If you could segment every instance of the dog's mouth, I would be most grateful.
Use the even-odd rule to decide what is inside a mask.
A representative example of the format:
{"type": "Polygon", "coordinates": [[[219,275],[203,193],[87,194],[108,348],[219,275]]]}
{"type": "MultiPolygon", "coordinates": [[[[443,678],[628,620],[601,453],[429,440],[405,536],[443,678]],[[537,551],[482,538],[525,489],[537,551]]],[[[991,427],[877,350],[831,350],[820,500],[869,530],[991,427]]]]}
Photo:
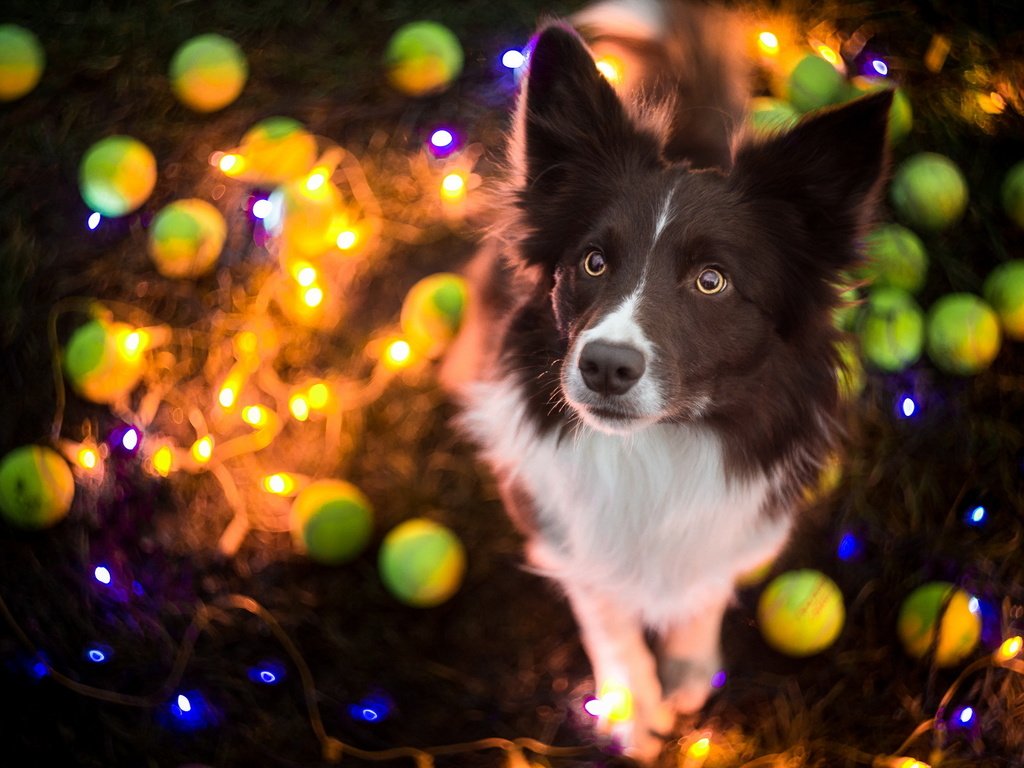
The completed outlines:
{"type": "Polygon", "coordinates": [[[579,404],[575,408],[584,423],[601,432],[622,435],[637,431],[644,428],[657,421],[656,417],[640,413],[628,408],[606,405],[579,404]]]}

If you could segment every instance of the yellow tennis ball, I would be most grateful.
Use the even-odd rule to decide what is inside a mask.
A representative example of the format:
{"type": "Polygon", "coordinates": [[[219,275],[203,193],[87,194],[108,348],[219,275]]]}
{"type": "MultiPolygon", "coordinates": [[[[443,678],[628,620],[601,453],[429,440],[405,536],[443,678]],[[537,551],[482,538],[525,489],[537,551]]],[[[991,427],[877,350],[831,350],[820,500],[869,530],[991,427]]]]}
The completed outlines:
{"type": "Polygon", "coordinates": [[[907,158],[896,170],[890,188],[890,200],[901,216],[915,228],[927,232],[937,232],[948,228],[962,218],[968,203],[969,193],[966,181],[960,169],[950,158],[936,153],[922,152],[907,158]]]}
{"type": "Polygon", "coordinates": [[[454,338],[460,328],[468,294],[465,279],[453,273],[436,273],[420,280],[408,292],[403,302],[400,317],[400,325],[407,341],[421,355],[432,358],[439,356],[454,338]]]}
{"type": "Polygon", "coordinates": [[[23,528],[37,529],[51,526],[63,518],[69,511],[74,496],[74,477],[64,458],[50,448],[36,445],[28,445],[14,449],[0,461],[0,512],[10,523],[23,528]]]}
{"type": "Polygon", "coordinates": [[[306,552],[310,558],[324,564],[339,564],[351,560],[363,550],[371,535],[373,523],[372,505],[362,492],[352,484],[341,480],[328,479],[314,482],[301,491],[293,502],[290,521],[293,538],[298,548],[306,552]]]}
{"type": "Polygon", "coordinates": [[[87,150],[79,167],[79,183],[81,196],[91,209],[109,217],[117,217],[134,211],[148,199],[156,183],[157,170],[155,157],[145,144],[129,136],[111,136],[96,142],[87,150]]]}
{"type": "Polygon", "coordinates": [[[420,96],[438,92],[446,88],[461,73],[464,56],[462,48],[457,38],[447,27],[433,21],[416,21],[403,26],[394,33],[387,46],[386,61],[391,82],[397,89],[409,95],[420,96]]]}
{"type": "Polygon", "coordinates": [[[143,372],[143,352],[138,336],[132,327],[124,323],[94,319],[76,329],[71,336],[64,352],[64,372],[75,390],[86,399],[100,403],[111,403],[130,392],[138,384],[143,372]]]}
{"type": "Polygon", "coordinates": [[[238,150],[241,156],[240,169],[229,174],[254,183],[269,185],[283,184],[303,176],[310,171],[317,159],[317,139],[299,122],[289,117],[275,116],[260,121],[252,126],[243,136],[238,150]]]}
{"type": "Polygon", "coordinates": [[[913,591],[905,600],[900,610],[897,628],[899,637],[907,653],[917,658],[924,658],[935,644],[934,664],[941,667],[952,666],[969,654],[978,643],[981,632],[981,622],[976,600],[964,591],[947,582],[936,581],[924,584],[913,591]],[[936,644],[936,630],[939,638],[936,644]]]}
{"type": "Polygon", "coordinates": [[[1005,262],[996,267],[985,280],[983,287],[983,296],[997,314],[1006,337],[1019,341],[1024,340],[1024,258],[1005,262]]]}
{"type": "Polygon", "coordinates": [[[223,247],[227,231],[226,222],[219,210],[209,203],[199,199],[186,199],[173,202],[161,209],[154,218],[149,233],[149,252],[159,273],[169,278],[195,278],[207,273],[214,266],[223,247]]]}
{"type": "Polygon", "coordinates": [[[929,309],[927,320],[927,352],[933,362],[945,372],[960,375],[973,375],[987,368],[998,354],[1001,344],[1001,333],[997,314],[981,297],[966,293],[953,293],[942,297],[929,309]]]}
{"type": "Polygon", "coordinates": [[[227,106],[239,96],[248,78],[248,64],[244,54],[235,42],[220,35],[211,33],[197,36],[187,41],[178,48],[171,61],[169,72],[173,92],[182,103],[198,112],[213,112],[227,106]]]}
{"type": "Polygon", "coordinates": [[[401,524],[389,532],[382,543],[379,555],[379,569],[384,584],[395,597],[408,604],[419,607],[432,607],[449,599],[460,586],[465,568],[465,552],[462,543],[449,528],[424,518],[414,518],[401,524]]]}
{"type": "Polygon", "coordinates": [[[845,609],[842,594],[835,582],[818,570],[804,569],[783,573],[770,582],[760,597],[757,614],[759,625],[766,640],[775,649],[795,657],[804,657],[820,652],[832,644],[839,635],[845,620],[845,609]]]}
{"type": "Polygon", "coordinates": [[[43,49],[34,33],[29,30],[14,24],[2,24],[0,28],[0,101],[10,101],[20,98],[32,90],[41,78],[45,63],[45,55],[43,49]]]}

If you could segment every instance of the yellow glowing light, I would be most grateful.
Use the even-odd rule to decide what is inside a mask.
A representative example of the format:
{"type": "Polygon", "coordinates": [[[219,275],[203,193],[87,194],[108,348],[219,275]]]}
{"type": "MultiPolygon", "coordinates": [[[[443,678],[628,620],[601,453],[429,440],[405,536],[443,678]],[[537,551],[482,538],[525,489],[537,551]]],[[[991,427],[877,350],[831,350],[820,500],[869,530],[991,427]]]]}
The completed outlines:
{"type": "Polygon", "coordinates": [[[623,68],[622,63],[618,58],[611,56],[604,56],[597,60],[595,64],[598,70],[610,84],[616,85],[621,81],[623,68]]]}
{"type": "Polygon", "coordinates": [[[76,461],[83,469],[90,470],[95,469],[98,463],[98,454],[93,448],[84,446],[77,451],[76,461]]]}
{"type": "Polygon", "coordinates": [[[230,408],[235,404],[237,396],[237,390],[230,385],[225,385],[220,391],[218,397],[218,401],[223,408],[230,408]]]}
{"type": "Polygon", "coordinates": [[[778,54],[780,48],[779,41],[776,35],[770,31],[766,31],[759,32],[758,39],[758,46],[762,53],[769,56],[774,56],[778,54]]]}
{"type": "Polygon", "coordinates": [[[153,453],[152,462],[155,471],[163,477],[167,477],[172,469],[173,463],[173,455],[171,449],[167,446],[162,446],[153,453]]]}
{"type": "Polygon", "coordinates": [[[294,394],[289,401],[289,409],[294,418],[299,421],[305,421],[309,418],[310,408],[309,403],[305,395],[299,394],[294,394]]]}
{"type": "Polygon", "coordinates": [[[336,242],[338,248],[342,250],[350,250],[356,243],[358,238],[356,233],[352,230],[343,230],[338,236],[336,242]]]}
{"type": "Polygon", "coordinates": [[[930,768],[929,764],[917,760],[912,758],[902,758],[897,764],[897,768],[930,768]]]}
{"type": "Polygon", "coordinates": [[[322,382],[318,382],[310,387],[307,392],[307,401],[310,407],[314,409],[322,409],[327,406],[330,399],[330,391],[327,385],[322,382]]]}
{"type": "Polygon", "coordinates": [[[323,290],[316,286],[312,286],[302,293],[302,300],[308,307],[313,308],[317,307],[323,302],[324,296],[323,290]]]}
{"type": "Polygon", "coordinates": [[[311,192],[321,189],[327,181],[327,174],[325,170],[318,168],[313,171],[307,178],[306,183],[306,189],[311,192]]]}
{"type": "Polygon", "coordinates": [[[386,346],[384,361],[388,367],[394,370],[400,369],[405,367],[412,361],[412,350],[410,345],[405,339],[396,339],[386,346]]]}
{"type": "Polygon", "coordinates": [[[143,337],[140,331],[137,330],[127,333],[122,340],[122,348],[126,356],[132,358],[136,357],[142,349],[143,343],[143,337]]]}
{"type": "Polygon", "coordinates": [[[252,331],[243,331],[235,336],[235,346],[238,353],[246,356],[255,354],[258,347],[258,340],[256,334],[252,331]]]}
{"type": "Polygon", "coordinates": [[[1020,636],[1013,636],[1004,641],[996,652],[997,659],[1002,662],[1008,661],[1016,657],[1021,651],[1024,646],[1024,639],[1020,636]]]}
{"type": "Polygon", "coordinates": [[[291,475],[284,473],[277,473],[263,477],[263,488],[268,492],[277,495],[282,495],[290,493],[295,488],[295,482],[291,475]]]}
{"type": "Polygon", "coordinates": [[[212,436],[207,435],[194,442],[191,448],[191,453],[196,462],[201,463],[206,463],[212,458],[214,442],[212,436]]]}
{"type": "Polygon", "coordinates": [[[452,200],[459,199],[465,195],[466,180],[460,173],[451,173],[444,177],[441,184],[441,195],[447,199],[452,200]]]}
{"type": "Polygon", "coordinates": [[[264,407],[257,405],[251,405],[245,407],[242,411],[242,418],[244,422],[254,427],[260,427],[266,424],[268,419],[267,411],[264,407]]]}
{"type": "Polygon", "coordinates": [[[604,684],[598,697],[601,703],[604,718],[610,722],[629,722],[633,717],[633,701],[631,692],[625,684],[609,681],[604,684]]]}
{"type": "Polygon", "coordinates": [[[824,44],[817,45],[817,53],[829,63],[836,67],[839,63],[840,59],[836,51],[829,46],[824,44]]]}
{"type": "Polygon", "coordinates": [[[697,760],[703,760],[709,755],[711,746],[711,741],[709,737],[704,737],[692,743],[687,752],[688,757],[697,760]]]}
{"type": "Polygon", "coordinates": [[[316,282],[318,275],[317,270],[311,265],[306,262],[299,262],[293,268],[293,274],[294,278],[299,285],[305,287],[310,287],[316,282]]]}
{"type": "Polygon", "coordinates": [[[977,98],[981,109],[988,114],[996,115],[1001,114],[1005,111],[1006,106],[1006,102],[1003,96],[997,92],[994,91],[987,94],[978,94],[977,98]]]}
{"type": "Polygon", "coordinates": [[[222,156],[219,161],[218,166],[221,171],[230,176],[240,174],[244,168],[244,159],[238,154],[229,153],[222,156]]]}

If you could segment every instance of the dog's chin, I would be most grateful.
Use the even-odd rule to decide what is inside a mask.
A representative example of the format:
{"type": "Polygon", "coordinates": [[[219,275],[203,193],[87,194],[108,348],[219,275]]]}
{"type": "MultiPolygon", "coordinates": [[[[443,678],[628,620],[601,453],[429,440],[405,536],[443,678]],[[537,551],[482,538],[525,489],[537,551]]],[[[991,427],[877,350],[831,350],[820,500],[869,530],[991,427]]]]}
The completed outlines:
{"type": "Polygon", "coordinates": [[[625,436],[637,433],[658,421],[657,416],[653,416],[633,413],[620,408],[573,403],[573,407],[582,422],[594,430],[608,435],[625,436]]]}

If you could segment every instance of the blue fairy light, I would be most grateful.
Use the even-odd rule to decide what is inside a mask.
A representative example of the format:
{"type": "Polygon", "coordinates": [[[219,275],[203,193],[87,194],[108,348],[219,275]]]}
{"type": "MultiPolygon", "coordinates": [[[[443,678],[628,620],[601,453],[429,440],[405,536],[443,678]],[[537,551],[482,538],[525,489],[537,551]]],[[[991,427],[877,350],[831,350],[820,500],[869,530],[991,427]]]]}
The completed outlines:
{"type": "Polygon", "coordinates": [[[89,230],[93,231],[97,229],[102,220],[102,215],[98,212],[92,212],[87,220],[87,225],[89,230]]]}
{"type": "Polygon", "coordinates": [[[906,394],[902,394],[897,401],[897,415],[902,418],[909,419],[918,414],[920,410],[920,406],[913,396],[906,394]]]}
{"type": "Polygon", "coordinates": [[[504,52],[501,58],[502,65],[511,70],[517,70],[523,66],[526,61],[526,57],[522,51],[518,49],[509,49],[504,52]]]}
{"type": "Polygon", "coordinates": [[[181,731],[195,731],[210,725],[213,719],[213,710],[199,691],[191,690],[175,694],[165,706],[164,711],[169,717],[163,718],[168,726],[181,731]]]}
{"type": "Polygon", "coordinates": [[[112,651],[109,647],[101,645],[95,645],[87,648],[83,654],[86,660],[94,664],[104,664],[111,660],[113,655],[112,651]]]}
{"type": "Polygon", "coordinates": [[[974,527],[979,527],[985,523],[988,515],[989,514],[984,504],[974,504],[969,506],[964,515],[964,522],[968,525],[974,527]]]}
{"type": "Polygon", "coordinates": [[[250,680],[261,685],[272,686],[276,685],[284,680],[285,676],[285,669],[283,665],[277,662],[264,660],[251,667],[248,671],[248,676],[250,680]]]}
{"type": "Polygon", "coordinates": [[[356,720],[369,723],[382,721],[387,718],[391,711],[392,707],[390,700],[382,695],[371,695],[349,706],[350,716],[356,720]]]}
{"type": "Polygon", "coordinates": [[[727,674],[724,669],[718,671],[712,676],[711,683],[712,688],[719,689],[723,687],[727,680],[727,674]]]}
{"type": "Polygon", "coordinates": [[[883,77],[888,75],[889,69],[887,63],[883,60],[879,58],[873,58],[870,63],[873,72],[878,75],[883,77]]]}
{"type": "Polygon", "coordinates": [[[111,573],[107,567],[103,565],[95,566],[94,573],[94,577],[96,581],[104,585],[110,585],[112,580],[111,573]]]}
{"type": "Polygon", "coordinates": [[[858,538],[851,532],[846,532],[841,537],[837,549],[837,556],[844,561],[849,561],[855,559],[862,553],[863,549],[862,545],[858,538]]]}
{"type": "Polygon", "coordinates": [[[963,726],[968,726],[972,724],[975,718],[975,713],[972,707],[966,706],[959,710],[956,716],[956,720],[963,726]]]}

